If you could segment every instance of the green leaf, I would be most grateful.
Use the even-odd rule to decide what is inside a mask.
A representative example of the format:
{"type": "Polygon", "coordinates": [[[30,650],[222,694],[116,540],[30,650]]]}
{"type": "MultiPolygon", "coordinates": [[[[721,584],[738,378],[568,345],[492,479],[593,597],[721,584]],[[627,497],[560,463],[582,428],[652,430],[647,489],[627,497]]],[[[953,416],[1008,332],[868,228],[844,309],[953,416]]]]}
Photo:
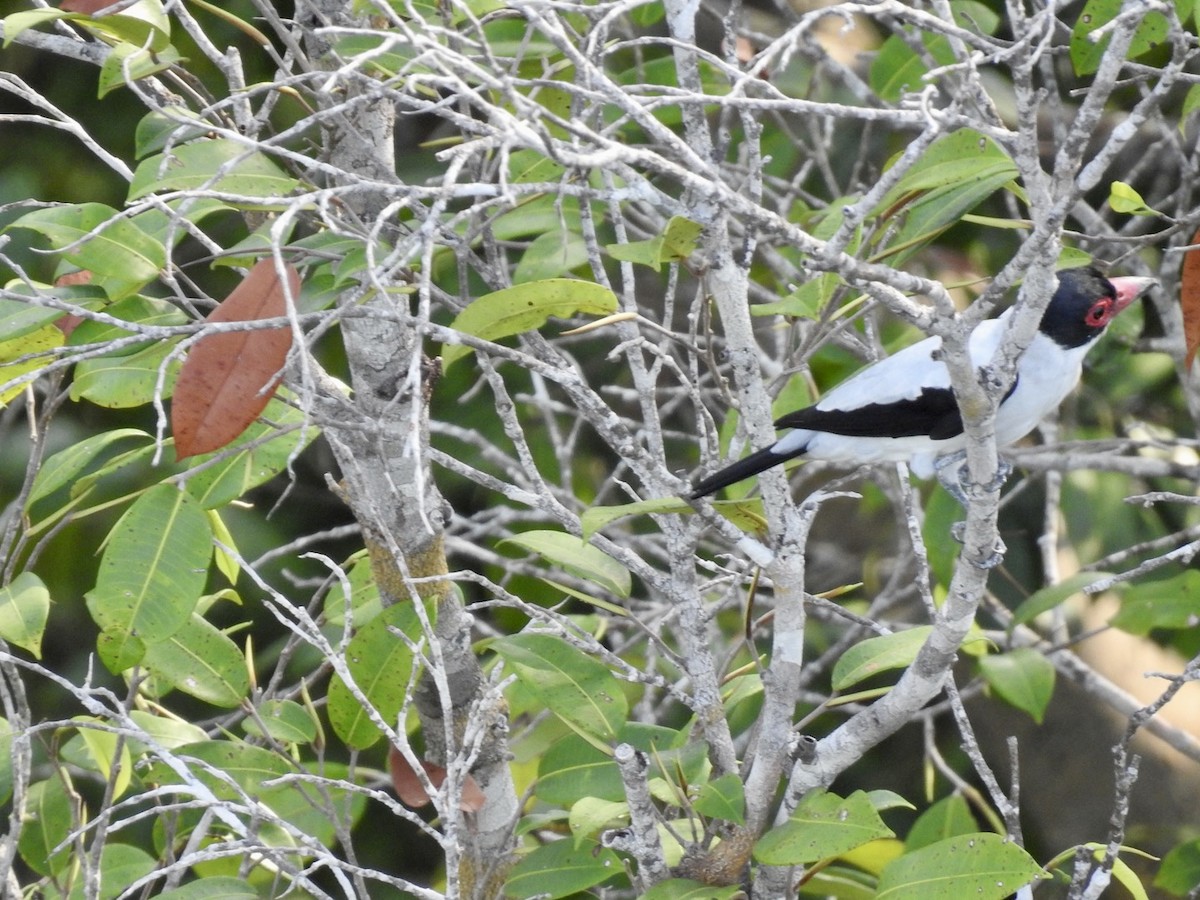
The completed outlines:
{"type": "Polygon", "coordinates": [[[169,47],[170,21],[164,10],[161,0],[138,0],[119,13],[100,17],[89,15],[72,16],[78,25],[111,44],[130,44],[138,46],[146,46],[155,51],[165,50],[169,47]]]}
{"type": "Polygon", "coordinates": [[[922,155],[887,194],[870,215],[886,219],[899,219],[899,229],[884,231],[888,242],[876,258],[887,257],[894,265],[907,257],[959,219],[998,189],[1015,180],[1018,173],[1015,163],[996,142],[974,130],[962,129],[937,140],[922,155]]]}
{"type": "MultiPolygon", "coordinates": [[[[574,279],[556,278],[522,284],[481,296],[469,304],[452,322],[451,327],[466,334],[491,341],[538,329],[551,317],[568,318],[577,315],[607,315],[616,312],[618,306],[616,297],[609,289],[595,283],[574,279]]],[[[459,344],[446,344],[443,349],[442,360],[447,367],[470,353],[470,348],[459,344]]]]}
{"type": "Polygon", "coordinates": [[[103,629],[97,639],[97,652],[101,661],[112,674],[119,674],[141,663],[146,651],[146,643],[137,635],[119,626],[103,629]]]}
{"type": "Polygon", "coordinates": [[[252,206],[278,206],[300,183],[288,175],[268,155],[247,148],[245,144],[223,139],[205,139],[178,146],[167,152],[150,157],[138,165],[130,185],[128,200],[132,201],[155,192],[208,191],[245,196],[244,204],[252,206]]]}
{"type": "Polygon", "coordinates": [[[169,397],[182,361],[177,357],[168,361],[178,339],[169,339],[153,343],[131,354],[106,356],[82,361],[75,366],[75,376],[70,389],[70,396],[73,401],[87,400],[98,406],[111,409],[127,409],[147,405],[158,396],[169,397]]]}
{"type": "Polygon", "coordinates": [[[101,850],[98,869],[99,879],[99,891],[95,894],[88,893],[86,879],[81,877],[74,880],[67,900],[115,900],[126,892],[127,888],[141,878],[151,873],[156,868],[156,859],[137,846],[107,841],[101,850]]]}
{"type": "MultiPolygon", "coordinates": [[[[382,609],[380,594],[365,551],[360,551],[344,564],[350,589],[349,618],[355,628],[361,628],[375,617],[382,609]]],[[[340,578],[327,593],[324,606],[324,614],[327,622],[340,628],[347,623],[346,587],[340,578]]]]}
{"type": "Polygon", "coordinates": [[[216,706],[229,708],[237,706],[244,700],[249,689],[249,676],[245,657],[241,649],[227,636],[199,615],[192,614],[184,625],[164,640],[148,644],[141,664],[157,679],[158,686],[167,685],[216,706]]]}
{"type": "MultiPolygon", "coordinates": [[[[129,715],[139,728],[159,746],[165,749],[174,749],[182,746],[207,740],[207,736],[203,729],[187,721],[133,709],[129,715]]],[[[145,753],[149,746],[137,738],[130,738],[131,751],[137,754],[145,753]]]]}
{"type": "Polygon", "coordinates": [[[720,887],[712,886],[688,879],[672,878],[658,884],[640,896],[639,900],[733,900],[746,896],[739,885],[720,887]]]}
{"type": "Polygon", "coordinates": [[[981,672],[986,682],[997,694],[1011,705],[1027,713],[1040,725],[1053,693],[1055,681],[1055,670],[1053,664],[1033,648],[1019,648],[1005,654],[984,656],[980,661],[981,672]]]}
{"type": "Polygon", "coordinates": [[[951,539],[950,530],[962,514],[962,506],[939,485],[930,495],[926,508],[922,532],[931,571],[939,585],[948,586],[952,580],[955,564],[960,552],[960,545],[951,539]]]}
{"type": "Polygon", "coordinates": [[[699,239],[703,232],[704,225],[680,216],[673,216],[668,222],[663,235],[661,262],[679,262],[686,261],[696,251],[699,239]]]}
{"type": "Polygon", "coordinates": [[[1182,108],[1180,114],[1178,126],[1181,133],[1185,133],[1189,123],[1190,118],[1200,107],[1200,84],[1193,84],[1189,89],[1185,96],[1182,108]]]}
{"type": "Polygon", "coordinates": [[[111,207],[98,203],[86,203],[77,205],[57,206],[30,212],[10,224],[9,228],[24,228],[38,232],[49,240],[52,248],[73,265],[92,272],[93,283],[102,286],[112,300],[116,300],[129,295],[158,277],[159,271],[167,264],[164,246],[111,207]]]}
{"type": "MultiPolygon", "coordinates": [[[[1079,14],[1071,34],[1069,49],[1069,54],[1076,73],[1080,75],[1095,74],[1111,40],[1111,33],[1107,33],[1098,41],[1092,41],[1092,33],[1112,20],[1122,9],[1122,0],[1088,0],[1079,14]]],[[[1136,28],[1126,54],[1126,59],[1134,59],[1162,44],[1166,40],[1169,30],[1169,24],[1165,16],[1155,11],[1147,11],[1136,28]]]]}
{"type": "Polygon", "coordinates": [[[55,454],[45,461],[37,473],[27,499],[25,509],[27,513],[36,502],[71,484],[100,457],[103,452],[115,444],[133,439],[140,443],[151,444],[154,437],[139,429],[125,428],[104,432],[84,439],[55,454]]]}
{"type": "Polygon", "coordinates": [[[932,631],[932,626],[920,626],[888,635],[866,639],[848,649],[835,664],[832,676],[833,690],[842,691],[882,672],[907,667],[912,662],[932,631]]]}
{"type": "Polygon", "coordinates": [[[1120,610],[1110,621],[1111,625],[1131,634],[1145,636],[1155,629],[1193,629],[1200,612],[1200,571],[1188,569],[1172,577],[1139,583],[1130,587],[1122,600],[1120,610]]]}
{"type": "Polygon", "coordinates": [[[251,884],[240,878],[219,876],[217,877],[207,877],[184,886],[158,894],[158,900],[259,900],[260,894],[251,884]]]}
{"type": "Polygon", "coordinates": [[[230,444],[212,453],[195,456],[188,461],[197,467],[210,463],[183,481],[185,489],[208,510],[222,507],[285,471],[299,453],[320,435],[319,428],[306,421],[306,413],[295,404],[287,402],[293,395],[282,388],[278,395],[268,402],[262,413],[230,444]]]}
{"type": "Polygon", "coordinates": [[[210,126],[198,114],[183,106],[177,105],[168,105],[159,110],[154,110],[148,113],[139,121],[135,131],[135,156],[140,159],[151,153],[164,150],[170,144],[181,144],[195,140],[205,134],[210,126]]]}
{"type": "Polygon", "coordinates": [[[47,781],[39,781],[30,786],[26,797],[25,816],[18,838],[18,853],[31,870],[43,876],[54,876],[64,871],[72,862],[74,849],[70,843],[63,846],[73,827],[71,804],[61,780],[55,777],[47,781]]]}
{"type": "Polygon", "coordinates": [[[968,803],[962,795],[956,793],[935,802],[919,816],[906,837],[905,846],[910,852],[949,838],[978,832],[978,824],[972,814],[968,803]]]}
{"type": "Polygon", "coordinates": [[[693,511],[691,506],[680,499],[667,497],[633,502],[614,506],[592,507],[585,511],[579,519],[585,542],[612,522],[630,516],[669,513],[689,513],[693,511]]]}
{"type": "Polygon", "coordinates": [[[661,235],[656,237],[642,240],[622,243],[612,243],[605,245],[605,250],[608,255],[615,260],[648,266],[655,271],[660,271],[664,240],[661,235]]]}
{"type": "Polygon", "coordinates": [[[553,565],[559,566],[568,572],[602,587],[624,598],[629,596],[632,589],[631,575],[623,565],[598,549],[567,533],[547,530],[536,530],[520,533],[498,543],[497,547],[516,546],[537,554],[553,565]]]}
{"type": "Polygon", "coordinates": [[[834,858],[874,840],[893,836],[892,832],[882,821],[865,792],[857,791],[844,799],[832,793],[818,792],[805,797],[788,822],[767,832],[754,846],[754,859],[767,865],[801,865],[834,858]]]}
{"type": "Polygon", "coordinates": [[[189,495],[168,484],[150,488],[129,508],[112,529],[99,568],[96,586],[84,596],[92,617],[102,629],[115,630],[134,635],[148,645],[168,639],[187,623],[204,589],[212,552],[212,536],[204,513],[189,495]]]}
{"type": "Polygon", "coordinates": [[[132,44],[119,44],[106,56],[102,64],[98,81],[98,97],[103,98],[111,91],[166,70],[184,61],[182,54],[172,45],[156,51],[132,44]]]}
{"type": "Polygon", "coordinates": [[[103,719],[89,716],[76,716],[71,720],[78,724],[78,735],[87,750],[88,759],[92,768],[100,774],[106,782],[113,780],[113,798],[120,798],[128,788],[132,779],[133,770],[132,755],[127,741],[120,739],[119,735],[107,730],[99,730],[88,726],[93,724],[108,725],[103,719]]]}
{"type": "MultiPolygon", "coordinates": [[[[1149,897],[1136,871],[1123,860],[1118,857],[1114,862],[1112,872],[1114,877],[1130,894],[1136,900],[1149,900],[1149,897]]],[[[1103,852],[1098,855],[1102,858],[1103,852]]]]}
{"type": "Polygon", "coordinates": [[[977,900],[1001,900],[1012,895],[1021,887],[1042,876],[1042,869],[1025,851],[1002,836],[992,833],[978,833],[949,838],[904,855],[886,867],[880,879],[876,896],[880,900],[962,900],[965,896],[977,900]]]}
{"type": "Polygon", "coordinates": [[[1176,896],[1183,896],[1200,882],[1200,839],[1193,839],[1179,844],[1166,854],[1155,877],[1154,885],[1176,896]]]}
{"type": "Polygon", "coordinates": [[[567,822],[577,847],[586,839],[593,838],[603,829],[626,823],[629,815],[628,803],[621,801],[610,801],[592,797],[584,797],[572,805],[567,822]]]}
{"type": "Polygon", "coordinates": [[[41,644],[50,607],[50,595],[45,585],[38,576],[31,572],[22,572],[15,577],[12,582],[0,590],[0,637],[6,641],[27,650],[37,659],[41,659],[41,644]]]}
{"type": "Polygon", "coordinates": [[[3,286],[8,299],[0,299],[0,340],[9,340],[38,330],[63,318],[63,310],[46,304],[44,299],[48,297],[88,310],[99,309],[108,303],[108,297],[100,287],[91,285],[75,285],[53,286],[14,280],[3,286]]]}
{"type": "MultiPolygon", "coordinates": [[[[235,740],[209,740],[175,748],[178,756],[191,758],[219,770],[211,773],[204,765],[189,766],[190,776],[206,785],[219,799],[244,803],[248,795],[251,803],[261,803],[301,833],[310,835],[320,844],[332,843],[336,824],[330,817],[344,818],[345,827],[361,814],[364,804],[362,796],[338,789],[333,783],[340,779],[351,780],[348,766],[327,760],[321,764],[320,774],[331,782],[322,786],[321,793],[330,792],[326,801],[319,800],[311,786],[293,783],[267,784],[297,771],[295,761],[270,750],[235,740]]],[[[181,785],[181,777],[161,762],[152,762],[147,771],[145,779],[165,785],[181,785]]],[[[183,794],[190,798],[194,796],[194,788],[184,787],[183,794]]]]}
{"type": "Polygon", "coordinates": [[[541,699],[546,708],[579,733],[605,741],[613,740],[626,719],[628,706],[620,683],[607,667],[554,635],[537,633],[523,633],[498,639],[491,645],[527,688],[541,699]]]}
{"type": "Polygon", "coordinates": [[[916,810],[915,806],[901,795],[893,791],[885,789],[875,789],[867,792],[873,808],[880,812],[898,808],[912,810],[916,810]]]}
{"type": "Polygon", "coordinates": [[[1019,605],[1014,612],[1011,629],[1028,623],[1041,614],[1057,607],[1069,598],[1097,582],[1112,577],[1107,572],[1081,572],[1068,577],[1057,583],[1038,590],[1019,605]]]}
{"type": "MultiPolygon", "coordinates": [[[[923,76],[929,71],[922,58],[901,35],[891,35],[884,43],[871,64],[868,77],[871,88],[885,101],[897,102],[905,92],[919,92],[924,86],[923,76]]],[[[994,34],[1001,19],[992,9],[979,2],[963,2],[951,2],[955,22],[977,34],[994,34]]],[[[946,37],[922,32],[920,36],[930,57],[940,66],[954,63],[955,56],[946,37]]]]}
{"type": "Polygon", "coordinates": [[[317,737],[317,727],[309,713],[304,707],[294,701],[274,699],[263,701],[257,708],[258,718],[248,717],[242,723],[243,730],[251,736],[260,737],[268,736],[275,740],[285,744],[309,744],[317,737]]]}
{"type": "Polygon", "coordinates": [[[1120,181],[1114,181],[1110,186],[1109,205],[1116,212],[1125,214],[1149,216],[1160,215],[1157,211],[1147,206],[1143,198],[1132,186],[1120,181]]]}
{"type": "Polygon", "coordinates": [[[836,290],[844,284],[836,273],[816,273],[781,300],[770,303],[754,304],[749,308],[753,316],[780,315],[816,321],[833,298],[836,290]]]}
{"type": "Polygon", "coordinates": [[[705,784],[693,804],[697,812],[709,817],[722,819],[740,825],[744,824],[745,799],[742,781],[736,774],[728,773],[705,784]]]}
{"type": "MultiPolygon", "coordinates": [[[[104,311],[108,317],[134,323],[139,326],[163,326],[184,324],[189,320],[176,306],[160,299],[134,295],[107,305],[104,311]]],[[[85,320],[73,330],[68,340],[71,346],[98,346],[114,341],[122,341],[122,346],[105,353],[105,357],[127,356],[147,348],[153,341],[128,342],[128,338],[134,334],[133,325],[127,328],[114,323],[85,320]]]]}
{"type": "MultiPolygon", "coordinates": [[[[619,771],[610,755],[588,740],[576,734],[570,733],[551,744],[539,760],[535,795],[546,804],[568,808],[581,798],[589,796],[616,802],[624,799],[624,790],[619,771]]],[[[625,742],[649,754],[654,766],[670,756],[670,750],[681,737],[679,733],[663,727],[630,722],[622,728],[615,743],[625,742]]]]}
{"type": "Polygon", "coordinates": [[[619,772],[612,758],[589,741],[574,733],[553,743],[539,760],[536,796],[545,803],[568,808],[580,799],[589,796],[616,802],[623,799],[624,793],[619,772]]]}
{"type": "Polygon", "coordinates": [[[505,895],[514,898],[537,897],[541,900],[554,900],[574,894],[625,874],[619,858],[613,851],[590,840],[577,847],[570,840],[560,840],[538,847],[522,858],[513,868],[505,885],[505,895]]]}
{"type": "MultiPolygon", "coordinates": [[[[15,381],[45,368],[54,358],[53,351],[63,346],[65,339],[61,330],[51,324],[38,330],[8,340],[0,341],[0,385],[15,381]]],[[[29,382],[22,382],[0,391],[0,407],[7,405],[11,400],[25,392],[29,382]]]]}
{"type": "MultiPolygon", "coordinates": [[[[421,637],[422,625],[411,603],[401,603],[387,608],[363,627],[352,639],[346,650],[346,663],[356,684],[385,722],[395,726],[397,716],[404,703],[414,677],[413,654],[407,642],[392,634],[390,629],[395,628],[415,641],[421,637]]],[[[340,677],[335,676],[330,685],[328,697],[328,716],[335,732],[351,749],[367,749],[381,737],[381,733],[357,699],[353,696],[340,677]]]]}
{"type": "Polygon", "coordinates": [[[533,240],[523,254],[512,274],[513,285],[530,283],[562,276],[585,264],[588,259],[587,245],[579,233],[561,228],[543,233],[533,240]]]}
{"type": "Polygon", "coordinates": [[[37,9],[13,13],[3,18],[4,48],[8,48],[17,37],[25,31],[45,23],[72,17],[74,14],[57,9],[37,9]]]}

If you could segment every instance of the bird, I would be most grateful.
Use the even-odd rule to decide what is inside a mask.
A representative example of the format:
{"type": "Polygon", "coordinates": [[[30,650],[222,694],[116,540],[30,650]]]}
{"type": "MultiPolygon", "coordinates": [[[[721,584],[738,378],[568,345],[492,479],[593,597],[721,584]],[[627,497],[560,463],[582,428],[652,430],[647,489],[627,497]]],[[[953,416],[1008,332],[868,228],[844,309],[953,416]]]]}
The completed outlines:
{"type": "MultiPolygon", "coordinates": [[[[912,473],[925,479],[934,474],[964,506],[965,494],[942,475],[950,462],[965,458],[965,438],[961,415],[951,385],[948,368],[940,358],[941,338],[933,335],[868,366],[833,388],[816,404],[784,415],[775,422],[776,429],[791,429],[772,444],[694,482],[690,497],[694,501],[796,457],[844,463],[849,467],[882,462],[907,462],[912,473]]],[[[1015,380],[995,412],[996,446],[1005,448],[1024,437],[1073,390],[1080,379],[1083,359],[1115,317],[1157,282],[1152,277],[1105,277],[1095,266],[1085,266],[1060,270],[1056,291],[1046,308],[1033,339],[1017,361],[1015,380]]],[[[1013,309],[977,324],[968,341],[969,358],[976,367],[988,366],[1001,342],[1013,309]]]]}

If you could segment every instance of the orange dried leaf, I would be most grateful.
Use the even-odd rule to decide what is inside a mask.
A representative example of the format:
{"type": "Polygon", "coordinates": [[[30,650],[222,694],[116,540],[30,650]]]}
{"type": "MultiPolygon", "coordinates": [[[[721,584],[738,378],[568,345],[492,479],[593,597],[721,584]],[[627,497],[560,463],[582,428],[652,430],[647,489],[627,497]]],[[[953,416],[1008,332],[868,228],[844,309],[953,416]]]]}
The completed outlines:
{"type": "MultiPolygon", "coordinates": [[[[416,774],[403,755],[393,746],[389,751],[389,767],[392,777],[393,785],[400,800],[410,808],[419,808],[428,804],[430,799],[416,774]]],[[[475,779],[468,774],[463,785],[463,789],[458,805],[462,811],[472,813],[479,811],[484,805],[486,798],[475,779]]],[[[446,769],[436,764],[423,760],[421,764],[430,782],[435,789],[440,787],[446,777],[446,769]]]]}
{"type": "MultiPolygon", "coordinates": [[[[279,327],[209,334],[201,338],[189,352],[175,385],[171,414],[177,459],[220,449],[238,437],[260,414],[279,384],[279,375],[293,340],[290,328],[279,327]]],[[[249,322],[285,316],[287,298],[271,258],[258,262],[238,287],[205,320],[210,323],[249,322]]],[[[299,295],[299,277],[293,266],[285,267],[292,297],[299,295]]]]}
{"type": "MultiPolygon", "coordinates": [[[[1200,249],[1193,249],[1184,254],[1181,276],[1181,292],[1180,299],[1186,348],[1185,359],[1185,368],[1190,368],[1200,345],[1200,249]]],[[[1200,244],[1200,230],[1192,238],[1190,244],[1200,244]]]]}

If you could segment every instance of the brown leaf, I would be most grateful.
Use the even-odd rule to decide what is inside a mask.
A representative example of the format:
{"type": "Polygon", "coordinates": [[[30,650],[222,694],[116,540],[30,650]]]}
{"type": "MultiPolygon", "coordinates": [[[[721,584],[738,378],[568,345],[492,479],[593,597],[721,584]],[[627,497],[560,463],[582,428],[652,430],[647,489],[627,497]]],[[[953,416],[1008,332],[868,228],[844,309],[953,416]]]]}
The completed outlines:
{"type": "Polygon", "coordinates": [[[59,8],[64,11],[81,13],[90,15],[94,14],[98,11],[114,4],[117,0],[62,0],[59,8]]]}
{"type": "MultiPolygon", "coordinates": [[[[83,269],[68,273],[57,278],[54,283],[55,286],[63,286],[86,285],[91,283],[92,274],[90,270],[83,269]]],[[[68,338],[75,328],[84,321],[84,317],[77,315],[65,315],[53,323],[68,338]]]]}
{"type": "MultiPolygon", "coordinates": [[[[395,789],[400,800],[407,806],[415,809],[426,805],[431,801],[415,772],[404,757],[395,747],[391,747],[389,753],[389,767],[395,789]]],[[[486,798],[475,779],[467,774],[459,802],[460,810],[471,813],[479,811],[485,804],[486,798]]],[[[429,761],[422,760],[421,765],[433,787],[439,789],[446,777],[446,769],[429,761]]]]}
{"type": "MultiPolygon", "coordinates": [[[[1182,314],[1186,349],[1185,358],[1185,368],[1190,368],[1200,345],[1200,249],[1193,249],[1184,254],[1181,276],[1181,295],[1180,299],[1182,314]]],[[[1194,245],[1200,243],[1200,230],[1192,238],[1190,243],[1194,245]]]]}
{"type": "MultiPolygon", "coordinates": [[[[291,329],[285,327],[207,334],[191,348],[176,381],[171,413],[177,459],[221,449],[239,436],[265,407],[278,385],[278,376],[292,343],[291,329]]],[[[286,298],[271,258],[258,261],[240,285],[205,320],[210,323],[248,322],[286,315],[286,298]]],[[[299,293],[299,277],[293,266],[285,266],[293,298],[299,293]]]]}

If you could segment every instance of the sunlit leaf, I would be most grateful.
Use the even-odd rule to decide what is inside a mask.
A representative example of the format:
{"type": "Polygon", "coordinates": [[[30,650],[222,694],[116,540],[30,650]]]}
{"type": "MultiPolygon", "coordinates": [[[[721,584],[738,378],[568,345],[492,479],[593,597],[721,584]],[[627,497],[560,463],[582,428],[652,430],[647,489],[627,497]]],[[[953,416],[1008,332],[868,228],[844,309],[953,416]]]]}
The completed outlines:
{"type": "MultiPolygon", "coordinates": [[[[1098,40],[1093,40],[1093,32],[1106,25],[1122,11],[1123,0],[1089,0],[1077,16],[1070,40],[1069,53],[1071,61],[1077,74],[1088,75],[1095,73],[1111,41],[1111,33],[1106,33],[1098,40]]],[[[1169,23],[1165,16],[1156,11],[1148,10],[1141,16],[1126,53],[1125,59],[1134,59],[1163,44],[1168,35],[1169,23]]]]}
{"type": "Polygon", "coordinates": [[[61,252],[63,258],[80,268],[92,271],[94,283],[103,287],[111,299],[120,299],[156,279],[167,260],[163,246],[114,209],[99,203],[83,203],[35,210],[22,216],[7,227],[31,229],[45,236],[54,250],[61,252]]]}
{"type": "MultiPolygon", "coordinates": [[[[414,677],[413,652],[408,642],[391,633],[395,628],[415,641],[420,638],[422,625],[411,603],[402,603],[387,608],[363,627],[352,639],[346,651],[346,662],[357,686],[384,721],[394,725],[414,677]]],[[[335,733],[353,749],[364,749],[374,744],[382,735],[365,710],[340,677],[335,676],[330,685],[328,697],[328,714],[335,733]]]]}
{"type": "Polygon", "coordinates": [[[787,822],[768,831],[755,845],[753,858],[767,865],[800,865],[836,857],[871,841],[893,836],[892,832],[882,821],[865,793],[858,790],[845,799],[831,793],[818,792],[804,798],[787,822]]]}
{"type": "MultiPolygon", "coordinates": [[[[606,315],[617,311],[617,299],[610,289],[594,283],[575,279],[555,278],[522,284],[481,296],[475,300],[454,319],[451,328],[473,336],[492,341],[540,328],[549,317],[566,318],[581,314],[606,315]]],[[[471,353],[469,346],[448,343],[443,349],[443,363],[448,366],[471,353]]]]}
{"type": "Polygon", "coordinates": [[[849,648],[835,663],[832,678],[834,690],[841,691],[882,672],[903,668],[910,665],[932,631],[932,626],[919,626],[890,634],[863,640],[849,648]]]}
{"type": "Polygon", "coordinates": [[[627,568],[602,551],[567,533],[545,530],[535,530],[520,533],[500,542],[499,547],[516,546],[537,554],[574,575],[599,585],[623,597],[628,597],[632,589],[631,576],[627,568]]]}
{"type": "Polygon", "coordinates": [[[119,798],[124,795],[132,780],[133,770],[132,757],[128,742],[109,730],[87,727],[91,725],[107,725],[105,721],[99,718],[90,716],[76,716],[72,721],[78,724],[78,735],[87,750],[88,756],[96,771],[107,781],[112,781],[114,798],[119,798]]]}
{"type": "Polygon", "coordinates": [[[531,691],[542,699],[546,708],[580,733],[607,741],[612,740],[625,721],[628,709],[627,702],[619,681],[604,664],[573,647],[560,637],[539,633],[525,633],[499,638],[491,646],[531,691]]]}
{"type": "Polygon", "coordinates": [[[21,572],[7,585],[0,589],[0,638],[29,651],[36,658],[41,659],[41,644],[50,608],[50,595],[43,581],[32,572],[21,572]]]}
{"type": "Polygon", "coordinates": [[[148,644],[168,639],[187,623],[204,588],[212,552],[212,536],[202,509],[187,493],[169,485],[157,485],[138,498],[113,528],[100,564],[95,587],[86,594],[88,609],[102,629],[112,629],[136,636],[148,644]]]}
{"type": "Polygon", "coordinates": [[[149,157],[139,164],[130,183],[128,200],[135,200],[154,192],[210,191],[243,196],[251,205],[278,203],[297,186],[297,182],[283,171],[271,158],[238,142],[222,139],[204,139],[174,147],[166,153],[149,157]]]}
{"type": "Polygon", "coordinates": [[[962,900],[965,896],[982,900],[1001,900],[1012,895],[1021,887],[1044,876],[1041,867],[1020,847],[1000,835],[992,833],[978,833],[950,838],[903,855],[888,866],[881,875],[876,896],[881,900],[962,900]]]}
{"type": "Polygon", "coordinates": [[[194,613],[182,626],[166,639],[149,644],[146,648],[142,663],[160,685],[167,685],[216,706],[230,708],[239,705],[245,698],[249,688],[249,677],[243,652],[231,639],[210,623],[194,613]]]}
{"type": "Polygon", "coordinates": [[[538,847],[520,859],[511,872],[505,886],[505,895],[514,898],[538,897],[542,900],[554,900],[576,894],[624,873],[620,858],[611,850],[600,846],[590,839],[577,847],[570,840],[559,840],[538,847]]]}

